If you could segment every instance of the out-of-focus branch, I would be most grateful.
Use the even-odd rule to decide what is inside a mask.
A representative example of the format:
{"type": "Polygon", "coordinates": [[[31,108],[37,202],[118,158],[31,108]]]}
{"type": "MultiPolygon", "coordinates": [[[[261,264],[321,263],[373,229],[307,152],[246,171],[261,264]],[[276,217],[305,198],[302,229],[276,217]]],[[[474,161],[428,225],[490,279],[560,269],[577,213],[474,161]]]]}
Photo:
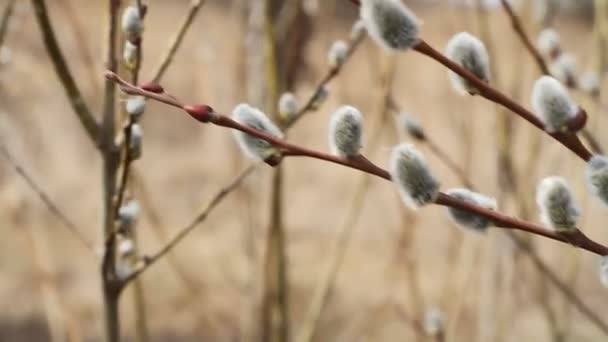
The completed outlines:
{"type": "Polygon", "coordinates": [[[94,249],[93,244],[89,242],[79,229],[67,216],[33,178],[16,160],[10,153],[4,144],[0,144],[0,153],[8,163],[12,166],[15,171],[27,184],[36,194],[52,214],[56,216],[62,224],[89,252],[94,253],[94,249]]]}
{"type": "Polygon", "coordinates": [[[85,102],[85,101],[72,75],[69,67],[58,44],[49,16],[45,0],[32,0],[38,24],[41,30],[46,49],[50,57],[58,77],[68,97],[69,102],[80,121],[91,141],[98,147],[100,146],[99,134],[100,128],[85,102]]]}

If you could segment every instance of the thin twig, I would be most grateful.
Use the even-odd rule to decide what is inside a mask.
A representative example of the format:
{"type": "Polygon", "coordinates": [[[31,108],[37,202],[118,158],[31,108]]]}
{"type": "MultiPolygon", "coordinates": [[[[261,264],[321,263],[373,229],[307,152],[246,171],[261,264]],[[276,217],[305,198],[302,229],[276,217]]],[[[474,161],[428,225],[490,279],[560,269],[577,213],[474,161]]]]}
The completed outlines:
{"type": "Polygon", "coordinates": [[[100,146],[99,134],[100,128],[85,102],[85,101],[73,77],[70,69],[59,46],[49,17],[45,0],[32,0],[38,24],[40,28],[47,51],[50,57],[58,77],[68,97],[69,102],[80,121],[91,141],[98,147],[100,146]]]}
{"type": "Polygon", "coordinates": [[[0,151],[2,155],[18,174],[36,194],[47,207],[50,212],[55,215],[67,230],[74,235],[77,239],[89,252],[94,253],[94,247],[92,243],[90,243],[80,230],[54,202],[50,197],[33,178],[16,160],[10,153],[5,145],[0,144],[0,151]]]}
{"type": "MultiPolygon", "coordinates": [[[[567,233],[558,232],[532,222],[528,222],[499,212],[484,208],[450,196],[440,191],[434,204],[450,207],[472,213],[491,220],[495,226],[501,228],[519,230],[569,244],[599,255],[608,255],[608,247],[591,240],[579,230],[567,233]]],[[[386,180],[392,180],[389,172],[371,162],[363,156],[344,158],[292,144],[261,131],[241,124],[223,115],[210,111],[204,121],[215,125],[237,130],[266,141],[280,150],[282,157],[301,156],[317,159],[344,166],[370,174],[386,180]]],[[[142,96],[153,99],[157,99],[162,102],[169,103],[187,112],[195,106],[184,105],[170,95],[153,93],[137,87],[121,79],[115,74],[108,71],[105,76],[110,80],[119,83],[123,91],[130,94],[142,96]]]]}
{"type": "Polygon", "coordinates": [[[201,7],[205,2],[205,0],[192,0],[190,4],[189,10],[185,16],[177,32],[169,45],[169,47],[160,62],[153,75],[152,82],[159,82],[162,77],[171,63],[189,28],[194,20],[201,7]]]}

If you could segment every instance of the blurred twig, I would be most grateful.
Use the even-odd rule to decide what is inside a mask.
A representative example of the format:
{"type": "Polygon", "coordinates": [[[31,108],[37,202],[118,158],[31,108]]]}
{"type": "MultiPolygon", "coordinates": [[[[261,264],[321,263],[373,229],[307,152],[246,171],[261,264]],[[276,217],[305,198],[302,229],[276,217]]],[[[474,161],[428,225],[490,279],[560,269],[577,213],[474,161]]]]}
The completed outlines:
{"type": "Polygon", "coordinates": [[[62,224],[72,235],[76,237],[79,241],[89,252],[94,253],[94,247],[80,231],[79,229],[55,203],[50,197],[30,175],[16,160],[10,153],[4,144],[0,144],[0,152],[4,158],[13,168],[17,173],[36,194],[47,207],[50,212],[57,217],[62,224]]]}
{"type": "MultiPolygon", "coordinates": [[[[349,208],[338,231],[337,236],[330,249],[326,268],[315,286],[311,300],[295,342],[310,342],[314,339],[321,316],[329,300],[330,293],[342,265],[357,222],[358,222],[364,205],[371,180],[370,175],[362,174],[351,200],[349,208]]],[[[382,90],[380,107],[373,117],[368,145],[368,152],[373,153],[377,148],[384,130],[388,115],[391,77],[382,80],[381,86],[382,90]]],[[[386,75],[392,75],[388,71],[386,75]]]]}
{"type": "Polygon", "coordinates": [[[205,3],[205,0],[191,0],[190,7],[177,31],[169,44],[168,48],[154,72],[152,80],[154,82],[158,82],[163,76],[170,65],[187,32],[203,4],[205,3]]]}
{"type": "Polygon", "coordinates": [[[32,0],[38,24],[40,28],[47,51],[54,66],[55,70],[68,97],[70,104],[77,115],[87,134],[93,143],[98,147],[100,146],[99,134],[100,128],[86,104],[84,99],[72,75],[69,67],[63,55],[59,46],[49,17],[45,0],[32,0]]]}

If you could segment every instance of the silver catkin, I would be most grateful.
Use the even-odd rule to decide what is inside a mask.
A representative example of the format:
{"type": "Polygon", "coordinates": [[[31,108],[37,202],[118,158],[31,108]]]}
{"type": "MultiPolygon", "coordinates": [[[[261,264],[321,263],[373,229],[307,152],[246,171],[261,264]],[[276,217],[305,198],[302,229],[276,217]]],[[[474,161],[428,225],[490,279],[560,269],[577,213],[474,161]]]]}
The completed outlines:
{"type": "Polygon", "coordinates": [[[440,184],[432,174],[422,154],[411,144],[404,143],[393,148],[390,158],[390,172],[392,180],[396,185],[403,200],[409,207],[416,208],[432,203],[437,197],[439,190],[440,184]]]}
{"type": "MultiPolygon", "coordinates": [[[[491,220],[476,214],[460,209],[449,207],[448,212],[450,217],[457,225],[480,232],[486,231],[493,223],[491,220]]],[[[447,191],[447,194],[457,199],[491,210],[497,210],[497,205],[496,200],[494,199],[467,189],[459,188],[447,191]]]]}
{"type": "MultiPolygon", "coordinates": [[[[263,132],[277,138],[282,138],[283,134],[277,126],[261,111],[247,104],[240,104],[233,110],[232,117],[238,123],[263,132]]],[[[234,135],[236,140],[244,154],[250,158],[256,160],[264,160],[271,156],[277,152],[273,145],[262,139],[250,135],[241,131],[234,130],[234,135]]]]}
{"type": "MultiPolygon", "coordinates": [[[[490,82],[490,71],[489,56],[484,44],[477,38],[466,32],[462,32],[455,35],[448,43],[446,49],[447,56],[455,62],[476,76],[481,80],[485,82],[490,82]]],[[[450,79],[454,88],[461,93],[477,94],[478,90],[470,82],[452,71],[449,71],[450,79]]]]}
{"type": "Polygon", "coordinates": [[[358,155],[362,146],[363,134],[363,117],[359,110],[350,106],[342,106],[331,115],[329,129],[329,142],[332,153],[344,157],[350,157],[358,155]]]}
{"type": "Polygon", "coordinates": [[[407,50],[416,45],[419,41],[419,20],[411,10],[403,4],[401,0],[362,0],[360,8],[360,16],[364,23],[369,35],[378,43],[385,48],[389,50],[407,50]]]}
{"type": "Polygon", "coordinates": [[[580,216],[580,212],[569,187],[565,179],[561,177],[554,176],[543,179],[539,184],[537,188],[537,194],[536,199],[540,212],[541,221],[545,224],[553,228],[559,232],[567,232],[575,229],[580,216]]]}

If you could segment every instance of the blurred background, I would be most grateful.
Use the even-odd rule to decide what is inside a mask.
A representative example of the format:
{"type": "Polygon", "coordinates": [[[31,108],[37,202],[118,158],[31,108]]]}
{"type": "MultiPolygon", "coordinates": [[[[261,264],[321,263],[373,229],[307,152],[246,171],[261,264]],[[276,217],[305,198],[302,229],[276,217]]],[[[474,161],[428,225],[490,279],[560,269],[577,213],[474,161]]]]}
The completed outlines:
{"type": "MultiPolygon", "coordinates": [[[[290,340],[299,338],[315,291],[335,253],[335,242],[346,235],[345,254],[315,327],[314,341],[529,341],[606,341],[607,335],[546,279],[531,260],[500,228],[480,234],[455,227],[440,206],[413,212],[403,206],[391,184],[324,162],[294,158],[282,163],[281,228],[285,235],[286,287],[290,340]],[[440,323],[441,337],[428,337],[429,323],[440,323]]],[[[585,189],[584,166],[575,156],[524,121],[480,98],[460,95],[451,88],[445,68],[415,52],[389,55],[366,37],[329,86],[330,96],[318,111],[307,114],[289,133],[289,141],[326,151],[328,116],[343,103],[360,108],[366,120],[366,157],[385,166],[390,148],[399,141],[411,141],[391,115],[403,111],[417,118],[435,147],[455,162],[478,191],[498,199],[500,211],[538,222],[533,190],[541,178],[555,174],[568,178],[583,210],[583,230],[598,241],[608,241],[605,224],[608,211],[590,197],[585,189]],[[390,97],[399,109],[392,111],[386,100],[390,97]]],[[[135,312],[133,289],[127,287],[121,299],[122,333],[126,341],[142,341],[142,325],[151,341],[264,341],[263,313],[269,296],[266,256],[269,226],[278,219],[271,212],[275,172],[266,165],[258,169],[168,256],[141,275],[145,315],[135,312]]],[[[48,209],[6,159],[0,158],[0,341],[102,341],[103,317],[99,263],[48,209]]],[[[16,0],[0,50],[0,142],[96,247],[98,256],[102,247],[101,159],[74,114],[46,51],[30,1],[16,0]]],[[[217,192],[249,164],[227,130],[200,124],[173,108],[149,102],[142,123],[145,138],[142,158],[135,162],[131,193],[142,205],[137,227],[139,253],[152,254],[193,219],[217,192]]],[[[276,110],[267,78],[262,1],[207,0],[201,8],[160,84],[187,103],[207,103],[226,114],[245,101],[271,112],[276,110]]],[[[453,34],[465,30],[483,39],[492,57],[493,84],[529,108],[531,88],[541,72],[515,34],[499,1],[407,1],[423,22],[422,37],[441,51],[453,34]]],[[[348,40],[359,12],[350,1],[272,1],[281,91],[292,91],[303,104],[328,71],[327,52],[335,40],[348,40]],[[295,2],[297,15],[283,21],[281,7],[295,2]]],[[[49,13],[65,57],[90,109],[100,118],[103,96],[105,1],[47,0],[49,13]]],[[[577,75],[593,72],[603,76],[607,36],[603,24],[608,12],[593,14],[603,1],[530,1],[512,3],[534,44],[542,28],[551,27],[561,35],[563,51],[576,57],[577,75]]],[[[598,279],[598,256],[544,239],[524,237],[540,257],[593,313],[606,319],[608,295],[598,279]]],[[[143,39],[142,82],[150,79],[189,6],[189,1],[149,0],[143,39]]],[[[606,147],[606,99],[573,89],[573,94],[590,115],[589,128],[606,147]]],[[[426,142],[416,143],[442,181],[442,190],[465,185],[426,142]]],[[[0,0],[2,12],[10,0],[0,0]]]]}

